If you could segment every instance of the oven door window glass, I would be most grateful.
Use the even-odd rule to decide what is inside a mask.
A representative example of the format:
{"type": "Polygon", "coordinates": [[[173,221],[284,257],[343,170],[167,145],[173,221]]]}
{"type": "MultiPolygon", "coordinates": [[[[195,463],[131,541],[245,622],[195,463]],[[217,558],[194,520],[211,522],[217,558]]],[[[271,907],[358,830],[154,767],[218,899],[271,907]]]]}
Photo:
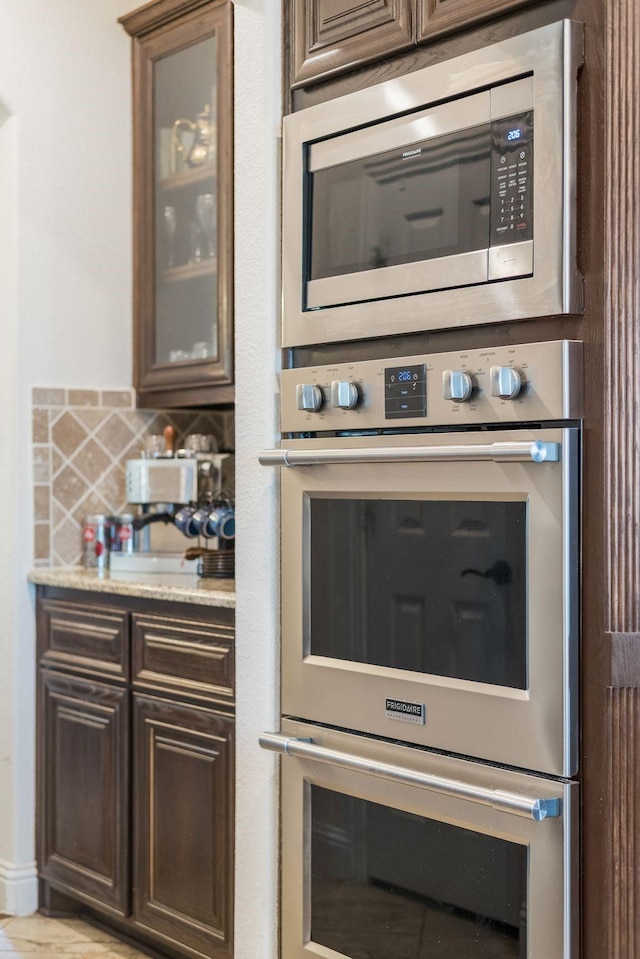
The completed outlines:
{"type": "Polygon", "coordinates": [[[425,959],[515,959],[527,955],[527,889],[528,847],[523,845],[311,785],[311,831],[310,940],[351,959],[398,959],[399,955],[425,959]]]}
{"type": "Polygon", "coordinates": [[[489,248],[490,225],[491,124],[486,123],[474,127],[308,173],[308,279],[314,280],[489,248]]]}
{"type": "Polygon", "coordinates": [[[491,501],[403,500],[311,497],[308,502],[310,542],[306,621],[308,653],[329,658],[521,689],[527,689],[527,506],[525,501],[491,501]]]}

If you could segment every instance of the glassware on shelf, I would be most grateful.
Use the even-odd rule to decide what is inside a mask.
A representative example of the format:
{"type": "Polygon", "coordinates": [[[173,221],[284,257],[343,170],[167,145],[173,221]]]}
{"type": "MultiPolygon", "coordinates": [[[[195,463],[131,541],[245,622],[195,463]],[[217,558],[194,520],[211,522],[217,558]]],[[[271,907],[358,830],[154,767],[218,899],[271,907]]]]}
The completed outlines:
{"type": "Polygon", "coordinates": [[[174,264],[174,251],[173,247],[176,228],[176,214],[175,207],[166,204],[163,209],[163,220],[166,243],[166,249],[165,266],[170,269],[174,264]]]}
{"type": "Polygon", "coordinates": [[[216,452],[218,451],[218,444],[216,439],[212,435],[195,433],[187,435],[184,445],[185,450],[193,454],[216,452]]]}
{"type": "Polygon", "coordinates": [[[190,254],[189,261],[191,264],[200,263],[202,259],[202,232],[198,222],[191,222],[189,226],[190,250],[190,254]]]}
{"type": "Polygon", "coordinates": [[[166,444],[165,437],[161,434],[149,434],[144,439],[144,445],[142,451],[141,451],[144,458],[157,458],[165,456],[166,452],[166,444]]]}
{"type": "Polygon", "coordinates": [[[191,359],[191,355],[188,351],[180,349],[169,350],[169,362],[173,363],[176,362],[182,362],[186,360],[191,359]]]}
{"type": "Polygon", "coordinates": [[[199,341],[194,344],[191,353],[191,357],[195,359],[207,359],[211,354],[211,350],[209,344],[204,341],[199,341]]]}
{"type": "Polygon", "coordinates": [[[216,251],[216,196],[211,193],[199,194],[196,201],[196,212],[205,242],[206,254],[207,258],[214,258],[216,251]]]}

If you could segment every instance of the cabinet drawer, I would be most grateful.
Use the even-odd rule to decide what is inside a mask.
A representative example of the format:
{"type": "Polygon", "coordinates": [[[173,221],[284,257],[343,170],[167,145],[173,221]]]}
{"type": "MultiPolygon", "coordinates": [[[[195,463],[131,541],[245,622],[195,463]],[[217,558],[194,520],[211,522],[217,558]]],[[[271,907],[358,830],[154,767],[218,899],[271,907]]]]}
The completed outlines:
{"type": "Polygon", "coordinates": [[[139,687],[160,687],[177,690],[192,697],[210,699],[230,703],[234,697],[234,628],[232,623],[213,623],[175,619],[169,621],[159,616],[132,614],[132,664],[134,684],[139,687]]]}
{"type": "Polygon", "coordinates": [[[42,664],[99,673],[124,680],[128,678],[129,642],[127,611],[95,606],[86,606],[45,599],[39,603],[39,655],[42,664]]]}

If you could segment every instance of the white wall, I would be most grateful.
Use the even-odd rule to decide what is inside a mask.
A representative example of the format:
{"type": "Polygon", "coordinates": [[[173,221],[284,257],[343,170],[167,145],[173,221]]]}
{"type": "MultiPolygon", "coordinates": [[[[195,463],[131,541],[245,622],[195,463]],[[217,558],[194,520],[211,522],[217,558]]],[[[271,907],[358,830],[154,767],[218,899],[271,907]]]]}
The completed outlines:
{"type": "Polygon", "coordinates": [[[235,0],[234,46],[235,68],[235,297],[236,351],[236,487],[238,514],[236,581],[238,601],[236,616],[237,684],[236,895],[235,959],[274,959],[277,955],[277,761],[273,754],[259,750],[258,734],[278,729],[277,556],[278,505],[274,472],[257,465],[258,450],[272,447],[276,439],[276,372],[279,367],[279,145],[281,104],[280,3],[276,0],[235,0]]]}
{"type": "MultiPolygon", "coordinates": [[[[36,906],[34,854],[34,644],[32,599],[25,579],[33,556],[29,409],[31,386],[125,387],[131,384],[131,179],[130,42],[116,18],[141,4],[125,0],[0,0],[0,403],[4,448],[0,463],[0,501],[3,505],[0,563],[0,911],[28,913],[36,906]]],[[[236,458],[238,514],[237,593],[237,708],[236,959],[275,959],[277,952],[277,761],[257,746],[259,732],[277,727],[277,500],[274,476],[257,465],[258,449],[275,443],[279,311],[278,240],[279,234],[280,6],[279,0],[235,0],[236,273],[236,458]]]]}
{"type": "Polygon", "coordinates": [[[34,643],[32,597],[25,577],[33,559],[30,398],[32,386],[130,386],[131,356],[131,144],[129,39],[115,20],[134,4],[116,0],[35,0],[0,0],[0,370],[3,452],[0,462],[0,501],[3,505],[0,560],[0,911],[27,913],[35,907],[34,826],[34,643]]]}

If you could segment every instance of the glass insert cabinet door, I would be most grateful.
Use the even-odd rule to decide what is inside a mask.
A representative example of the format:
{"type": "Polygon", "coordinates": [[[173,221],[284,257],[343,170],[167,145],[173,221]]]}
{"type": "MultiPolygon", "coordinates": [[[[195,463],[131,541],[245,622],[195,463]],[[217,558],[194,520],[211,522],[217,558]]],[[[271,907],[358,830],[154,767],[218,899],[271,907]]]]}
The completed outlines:
{"type": "Polygon", "coordinates": [[[228,0],[177,5],[169,0],[159,0],[122,19],[124,27],[134,36],[134,69],[135,349],[136,383],[140,401],[147,405],[199,405],[232,401],[232,3],[228,0]]]}

